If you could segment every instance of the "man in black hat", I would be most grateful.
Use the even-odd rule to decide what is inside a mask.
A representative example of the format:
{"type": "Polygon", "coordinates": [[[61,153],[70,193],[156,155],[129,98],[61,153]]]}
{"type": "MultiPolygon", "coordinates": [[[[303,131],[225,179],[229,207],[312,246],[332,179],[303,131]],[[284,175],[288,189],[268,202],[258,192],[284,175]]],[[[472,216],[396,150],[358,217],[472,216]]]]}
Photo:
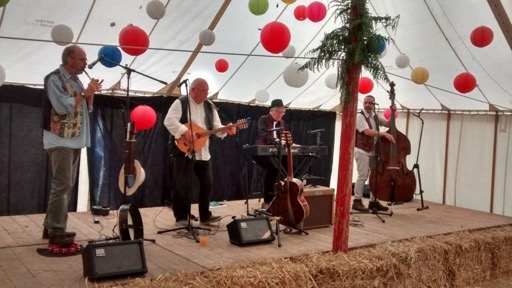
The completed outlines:
{"type": "MultiPolygon", "coordinates": [[[[261,116],[258,121],[257,127],[258,131],[258,137],[255,145],[274,145],[280,141],[280,131],[287,131],[286,125],[282,118],[285,113],[286,109],[281,99],[275,99],[271,102],[269,114],[261,116]]],[[[264,181],[264,201],[262,205],[262,209],[267,209],[274,196],[273,188],[278,179],[277,179],[279,172],[277,168],[273,164],[268,157],[255,157],[255,161],[266,170],[264,181]]]]}

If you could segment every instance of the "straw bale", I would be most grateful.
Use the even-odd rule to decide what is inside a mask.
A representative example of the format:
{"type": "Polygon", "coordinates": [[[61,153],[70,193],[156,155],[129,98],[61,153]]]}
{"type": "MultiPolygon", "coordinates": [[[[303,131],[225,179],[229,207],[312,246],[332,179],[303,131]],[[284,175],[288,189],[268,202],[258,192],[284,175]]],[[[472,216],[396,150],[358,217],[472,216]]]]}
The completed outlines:
{"type": "Polygon", "coordinates": [[[352,250],[347,253],[336,253],[328,252],[281,259],[260,261],[246,264],[222,267],[197,273],[184,273],[176,275],[164,275],[154,280],[143,278],[123,284],[123,287],[265,287],[407,287],[464,287],[512,274],[512,265],[510,260],[512,256],[512,226],[505,226],[496,228],[470,232],[459,232],[451,234],[418,238],[381,244],[369,247],[352,250]]]}

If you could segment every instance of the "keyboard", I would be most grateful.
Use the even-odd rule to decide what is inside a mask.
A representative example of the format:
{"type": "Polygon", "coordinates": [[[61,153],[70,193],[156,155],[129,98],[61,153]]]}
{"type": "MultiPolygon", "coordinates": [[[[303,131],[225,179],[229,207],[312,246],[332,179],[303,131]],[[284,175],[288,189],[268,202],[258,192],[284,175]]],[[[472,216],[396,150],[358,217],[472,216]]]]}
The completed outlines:
{"type": "MultiPolygon", "coordinates": [[[[261,156],[277,156],[279,151],[278,147],[274,145],[254,145],[250,146],[243,146],[244,152],[250,155],[261,156]]],[[[291,147],[291,151],[293,156],[308,156],[327,155],[328,151],[327,146],[299,146],[295,147],[291,147]]],[[[287,153],[286,147],[280,147],[282,155],[286,155],[287,153]]]]}

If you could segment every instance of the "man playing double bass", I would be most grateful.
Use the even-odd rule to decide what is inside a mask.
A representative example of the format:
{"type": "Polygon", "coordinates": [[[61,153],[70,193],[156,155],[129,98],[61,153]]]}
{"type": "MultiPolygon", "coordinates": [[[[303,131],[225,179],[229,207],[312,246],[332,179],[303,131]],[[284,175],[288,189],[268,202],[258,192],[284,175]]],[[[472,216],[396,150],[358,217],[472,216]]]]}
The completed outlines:
{"type": "MultiPolygon", "coordinates": [[[[388,139],[392,143],[396,143],[393,135],[378,130],[376,125],[390,127],[391,123],[375,113],[374,111],[375,99],[372,95],[368,95],[364,99],[363,105],[364,109],[357,114],[356,127],[356,134],[354,156],[357,166],[358,175],[354,191],[354,198],[352,206],[352,209],[357,211],[364,212],[375,209],[378,211],[386,211],[390,210],[387,206],[383,206],[373,194],[371,194],[368,208],[362,203],[363,192],[364,186],[369,175],[370,167],[370,158],[375,155],[375,148],[378,137],[383,137],[388,139]]],[[[396,109],[392,107],[392,113],[394,113],[396,109]]]]}

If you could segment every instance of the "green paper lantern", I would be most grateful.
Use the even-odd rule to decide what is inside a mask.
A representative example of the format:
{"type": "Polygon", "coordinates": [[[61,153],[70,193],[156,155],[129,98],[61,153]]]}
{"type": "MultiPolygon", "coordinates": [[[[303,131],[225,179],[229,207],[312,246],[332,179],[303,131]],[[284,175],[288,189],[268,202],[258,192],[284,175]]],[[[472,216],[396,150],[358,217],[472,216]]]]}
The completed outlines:
{"type": "Polygon", "coordinates": [[[268,0],[249,0],[248,5],[250,12],[255,15],[258,16],[262,15],[267,12],[269,5],[269,4],[268,0]]]}
{"type": "Polygon", "coordinates": [[[0,7],[5,7],[9,2],[9,0],[0,0],[0,7]]]}

